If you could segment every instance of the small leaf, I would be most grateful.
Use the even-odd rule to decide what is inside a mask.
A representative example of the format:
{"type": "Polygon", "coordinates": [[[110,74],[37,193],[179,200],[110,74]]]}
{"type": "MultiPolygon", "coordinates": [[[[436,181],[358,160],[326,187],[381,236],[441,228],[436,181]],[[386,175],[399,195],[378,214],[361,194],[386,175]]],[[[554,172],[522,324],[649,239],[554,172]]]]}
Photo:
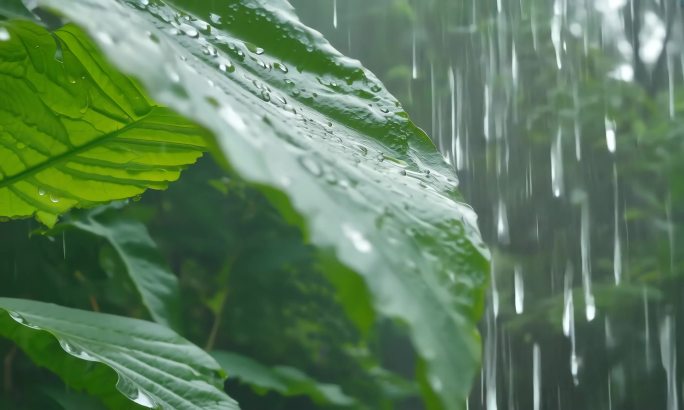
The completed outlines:
{"type": "Polygon", "coordinates": [[[180,291],[177,277],[170,271],[159,252],[145,225],[137,221],[122,218],[110,211],[120,208],[119,204],[92,209],[68,219],[64,225],[66,227],[70,226],[105,239],[109,242],[121,259],[129,276],[140,295],[143,303],[152,317],[156,322],[170,327],[176,330],[180,330],[180,291]]]}
{"type": "Polygon", "coordinates": [[[184,167],[195,162],[204,149],[203,130],[168,109],[152,103],[133,81],[117,72],[100,56],[91,43],[72,26],[67,26],[52,33],[28,21],[0,22],[0,88],[3,96],[0,103],[0,217],[22,218],[34,215],[48,226],[54,225],[59,215],[74,207],[88,206],[139,195],[148,188],[164,189],[170,181],[176,180],[184,167]]]}
{"type": "Polygon", "coordinates": [[[274,391],[284,396],[306,396],[319,405],[329,404],[343,406],[349,406],[355,403],[354,399],[344,394],[339,387],[335,385],[319,383],[297,369],[284,366],[268,367],[250,358],[230,352],[216,351],[211,354],[228,373],[230,378],[238,379],[251,386],[256,392],[274,391]]]}
{"type": "Polygon", "coordinates": [[[73,309],[45,303],[18,299],[0,298],[0,335],[13,340],[34,362],[55,372],[69,385],[99,398],[111,409],[125,409],[135,407],[133,403],[150,408],[201,410],[238,409],[238,405],[223,392],[223,372],[215,361],[203,351],[167,328],[150,322],[73,309]]]}

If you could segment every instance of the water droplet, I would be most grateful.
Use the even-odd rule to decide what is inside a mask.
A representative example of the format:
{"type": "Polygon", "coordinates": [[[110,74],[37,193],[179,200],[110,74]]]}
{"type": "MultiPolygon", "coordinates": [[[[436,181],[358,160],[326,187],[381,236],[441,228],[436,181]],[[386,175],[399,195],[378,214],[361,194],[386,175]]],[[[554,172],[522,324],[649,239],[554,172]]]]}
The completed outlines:
{"type": "Polygon", "coordinates": [[[503,244],[509,244],[510,242],[509,226],[508,219],[507,208],[505,202],[500,198],[497,208],[497,237],[499,241],[503,244]]]}
{"type": "Polygon", "coordinates": [[[336,28],[338,27],[338,13],[337,0],[333,0],[333,27],[336,28]]]}
{"type": "Polygon", "coordinates": [[[412,79],[417,79],[418,77],[417,53],[416,46],[416,33],[414,29],[412,36],[412,79]]]}
{"type": "Polygon", "coordinates": [[[274,67],[284,73],[288,73],[289,70],[284,64],[276,62],[276,63],[273,64],[274,67]]]}
{"type": "Polygon", "coordinates": [[[213,23],[219,25],[222,23],[222,19],[220,15],[213,13],[210,14],[210,19],[212,22],[213,23]]]}
{"type": "Polygon", "coordinates": [[[235,71],[235,67],[230,61],[226,60],[222,60],[219,65],[219,69],[223,72],[232,73],[235,71]]]}
{"type": "Polygon", "coordinates": [[[264,49],[255,45],[251,43],[245,43],[245,47],[251,52],[255,54],[260,55],[264,53],[264,49]]]}
{"type": "Polygon", "coordinates": [[[9,32],[6,28],[2,27],[0,27],[0,41],[6,41],[10,40],[11,37],[9,32]]]}
{"type": "Polygon", "coordinates": [[[106,46],[109,46],[114,44],[114,42],[112,38],[109,34],[109,33],[102,31],[100,31],[95,34],[96,39],[98,40],[106,46]]]}
{"type": "Polygon", "coordinates": [[[514,292],[515,306],[515,310],[517,314],[522,314],[524,310],[524,283],[522,274],[522,270],[521,266],[516,264],[514,268],[514,292]]]}
{"type": "Polygon", "coordinates": [[[128,378],[120,377],[118,381],[116,386],[118,390],[131,400],[138,404],[147,408],[158,408],[158,406],[154,399],[147,393],[142,390],[139,386],[128,378]]]}
{"type": "Polygon", "coordinates": [[[550,157],[551,159],[551,178],[553,195],[558,198],[563,194],[564,188],[564,172],[563,161],[562,138],[562,129],[559,127],[557,131],[556,136],[552,144],[550,157]]]}
{"type": "Polygon", "coordinates": [[[300,163],[308,172],[317,177],[322,175],[322,170],[320,166],[313,158],[306,156],[302,156],[298,159],[300,163]]]}
{"type": "Polygon", "coordinates": [[[219,114],[226,123],[227,123],[237,131],[241,132],[247,130],[247,126],[242,118],[233,108],[228,105],[225,105],[219,109],[219,114]]]}
{"type": "Polygon", "coordinates": [[[443,384],[440,378],[434,375],[430,377],[430,384],[435,392],[441,392],[443,388],[443,384]]]}
{"type": "Polygon", "coordinates": [[[373,246],[361,232],[357,230],[352,226],[345,223],[342,227],[343,232],[348,239],[350,239],[353,245],[359,252],[364,253],[368,253],[373,250],[373,246]]]}
{"type": "Polygon", "coordinates": [[[610,153],[615,153],[616,149],[616,133],[615,129],[616,127],[615,122],[605,118],[605,128],[606,144],[608,149],[610,153]]]}
{"type": "Polygon", "coordinates": [[[38,188],[38,192],[39,196],[44,196],[46,195],[46,191],[44,189],[40,188],[39,190],[38,188]]]}
{"type": "Polygon", "coordinates": [[[9,316],[18,323],[19,323],[27,327],[34,329],[40,329],[40,327],[31,324],[20,314],[16,312],[10,311],[9,312],[9,316]]]}
{"type": "Polygon", "coordinates": [[[26,322],[23,317],[19,314],[15,312],[11,312],[10,310],[9,314],[12,319],[19,323],[23,324],[26,322]]]}
{"type": "Polygon", "coordinates": [[[677,349],[675,321],[672,315],[667,315],[660,324],[660,340],[661,362],[666,374],[667,382],[667,410],[678,410],[677,367],[677,349]]]}
{"type": "Polygon", "coordinates": [[[130,397],[132,401],[144,407],[149,408],[153,408],[157,407],[156,404],[152,398],[147,394],[146,393],[139,389],[134,397],[130,397]]]}
{"type": "Polygon", "coordinates": [[[194,27],[186,23],[181,23],[179,27],[183,34],[187,35],[188,37],[195,38],[199,37],[199,33],[197,29],[194,27]]]}
{"type": "Polygon", "coordinates": [[[164,70],[168,78],[174,83],[179,83],[180,81],[180,76],[178,72],[172,67],[168,64],[164,65],[164,70]]]}
{"type": "Polygon", "coordinates": [[[87,352],[83,350],[64,340],[60,339],[59,342],[64,351],[65,351],[71,355],[83,360],[90,361],[99,361],[98,359],[87,352]]]}
{"type": "Polygon", "coordinates": [[[49,200],[53,203],[58,203],[60,202],[60,198],[54,195],[55,194],[50,194],[49,196],[49,200]]]}
{"type": "Polygon", "coordinates": [[[541,400],[541,385],[542,381],[541,376],[541,359],[540,348],[537,342],[533,347],[533,406],[534,410],[540,410],[541,400]]]}

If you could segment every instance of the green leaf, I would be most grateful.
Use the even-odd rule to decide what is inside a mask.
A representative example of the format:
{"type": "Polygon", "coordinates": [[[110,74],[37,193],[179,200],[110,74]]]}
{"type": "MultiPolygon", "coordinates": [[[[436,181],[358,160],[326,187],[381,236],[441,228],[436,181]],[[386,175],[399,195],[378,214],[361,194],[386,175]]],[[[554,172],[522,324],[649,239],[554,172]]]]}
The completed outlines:
{"type": "MultiPolygon", "coordinates": [[[[208,128],[216,135],[216,151],[232,169],[261,188],[287,219],[301,226],[311,240],[351,270],[328,267],[334,283],[342,289],[354,289],[352,271],[363,277],[377,311],[405,323],[417,350],[425,362],[426,380],[446,408],[462,408],[479,365],[480,345],[475,323],[481,314],[488,269],[488,255],[480,238],[473,210],[461,201],[453,168],[448,166],[425,134],[410,121],[397,100],[384,90],[380,81],[357,62],[340,55],[319,34],[301,24],[286,1],[231,0],[212,8],[215,2],[96,0],[37,0],[38,4],[58,11],[87,30],[114,64],[129,74],[135,75],[155,98],[208,128]]],[[[352,291],[340,294],[351,315],[359,300],[352,291]]]]}
{"type": "Polygon", "coordinates": [[[150,322],[62,307],[52,304],[18,299],[0,298],[0,335],[13,340],[34,362],[55,372],[69,385],[99,398],[110,408],[121,409],[136,407],[133,402],[145,407],[160,407],[166,409],[238,409],[237,404],[223,392],[223,372],[215,361],[203,351],[167,328],[150,322]]]}
{"type": "Polygon", "coordinates": [[[342,392],[339,386],[319,383],[297,369],[285,366],[268,367],[250,358],[235,353],[220,351],[210,353],[229,374],[229,378],[237,379],[249,385],[258,393],[264,393],[268,391],[274,391],[284,396],[306,396],[316,403],[321,405],[330,404],[340,406],[349,406],[354,404],[354,400],[342,392]]]}
{"type": "MultiPolygon", "coordinates": [[[[24,5],[21,0],[4,0],[0,5],[0,19],[3,15],[8,18],[23,18],[31,20],[34,18],[24,5]]],[[[0,29],[0,33],[3,31],[0,29]]]]}
{"type": "Polygon", "coordinates": [[[64,410],[76,409],[83,410],[100,410],[104,408],[97,400],[91,397],[73,392],[63,388],[56,388],[51,386],[49,387],[44,387],[40,389],[41,393],[42,393],[51,399],[64,410]]]}
{"type": "Polygon", "coordinates": [[[176,330],[180,330],[180,291],[177,277],[171,272],[161,256],[145,225],[137,221],[119,217],[111,211],[121,208],[120,203],[105,207],[100,207],[87,211],[68,220],[64,224],[103,238],[109,242],[121,259],[129,277],[140,294],[143,303],[152,317],[156,322],[170,327],[176,330]]]}
{"type": "Polygon", "coordinates": [[[91,43],[71,25],[51,33],[29,21],[0,22],[0,30],[5,33],[0,42],[0,87],[3,97],[0,104],[0,217],[20,218],[34,215],[46,225],[53,226],[59,215],[74,207],[82,207],[140,195],[147,188],[164,189],[169,182],[177,179],[183,167],[195,162],[204,149],[203,130],[166,108],[152,103],[133,81],[118,73],[100,56],[91,43]]]}

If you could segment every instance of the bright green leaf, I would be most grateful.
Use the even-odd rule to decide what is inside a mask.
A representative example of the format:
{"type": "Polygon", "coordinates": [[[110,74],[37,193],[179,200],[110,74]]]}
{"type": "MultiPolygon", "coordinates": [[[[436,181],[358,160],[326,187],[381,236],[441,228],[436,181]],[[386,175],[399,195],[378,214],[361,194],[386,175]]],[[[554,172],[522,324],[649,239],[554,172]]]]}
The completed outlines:
{"type": "Polygon", "coordinates": [[[106,211],[121,208],[117,205],[96,208],[66,221],[65,226],[72,226],[78,229],[103,238],[107,240],[118,254],[128,274],[141,297],[143,303],[154,320],[159,323],[180,330],[180,291],[177,277],[171,272],[161,256],[154,241],[150,236],[145,225],[137,221],[118,217],[115,213],[106,211]]]}
{"type": "Polygon", "coordinates": [[[238,405],[223,392],[223,373],[218,364],[206,353],[167,328],[150,322],[67,308],[45,303],[18,299],[0,298],[0,335],[13,340],[34,362],[55,372],[68,384],[78,390],[84,390],[102,400],[109,408],[118,409],[132,408],[134,402],[145,407],[160,407],[166,409],[238,409],[238,405]]]}
{"type": "Polygon", "coordinates": [[[4,95],[0,102],[0,217],[14,218],[34,216],[47,225],[53,225],[59,215],[74,207],[81,207],[139,195],[147,188],[162,189],[178,178],[182,168],[195,162],[204,148],[203,131],[167,108],[158,106],[148,100],[135,83],[111,68],[89,41],[71,25],[51,33],[27,20],[0,23],[0,85],[4,95]]]}
{"type": "Polygon", "coordinates": [[[342,392],[338,386],[334,385],[319,383],[297,369],[284,366],[268,367],[250,358],[230,352],[216,351],[211,354],[229,374],[229,378],[237,379],[251,386],[256,392],[274,391],[284,396],[307,396],[317,404],[331,404],[341,406],[348,406],[354,404],[354,400],[342,392]]]}

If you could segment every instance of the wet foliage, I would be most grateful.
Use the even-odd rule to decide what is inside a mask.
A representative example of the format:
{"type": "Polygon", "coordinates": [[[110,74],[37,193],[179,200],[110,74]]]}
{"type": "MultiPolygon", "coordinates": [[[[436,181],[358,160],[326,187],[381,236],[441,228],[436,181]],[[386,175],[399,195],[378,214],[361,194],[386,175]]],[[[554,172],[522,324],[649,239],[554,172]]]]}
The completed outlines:
{"type": "Polygon", "coordinates": [[[484,309],[489,254],[480,238],[475,216],[457,189],[456,174],[423,131],[416,126],[380,80],[357,61],[340,54],[320,34],[301,23],[287,1],[229,1],[224,4],[183,1],[86,0],[70,1],[9,1],[0,6],[0,202],[3,287],[0,294],[0,350],[4,357],[2,405],[12,408],[71,408],[78,407],[200,409],[260,408],[401,408],[462,409],[479,368],[481,349],[476,323],[484,309]]]}

